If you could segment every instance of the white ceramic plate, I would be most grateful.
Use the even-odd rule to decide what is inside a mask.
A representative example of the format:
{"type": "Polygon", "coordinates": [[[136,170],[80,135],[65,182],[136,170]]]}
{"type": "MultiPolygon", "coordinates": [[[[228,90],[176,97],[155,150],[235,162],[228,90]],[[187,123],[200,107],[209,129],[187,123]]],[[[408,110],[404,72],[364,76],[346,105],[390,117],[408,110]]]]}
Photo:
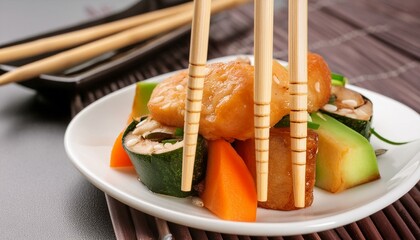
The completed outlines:
{"type": "MultiPolygon", "coordinates": [[[[191,204],[190,199],[180,199],[154,194],[138,181],[134,168],[114,169],[109,168],[109,156],[115,138],[124,127],[127,117],[130,113],[135,86],[133,85],[113,93],[93,103],[78,114],[70,123],[65,135],[65,147],[68,155],[76,167],[97,187],[118,200],[134,208],[154,216],[183,225],[206,230],[234,234],[270,236],[302,234],[330,229],[353,222],[374,213],[391,204],[411,189],[420,180],[420,141],[416,141],[409,144],[398,146],[392,146],[384,143],[372,136],[371,142],[375,148],[385,148],[390,150],[385,154],[378,158],[381,179],[337,194],[332,194],[318,189],[314,191],[314,202],[312,206],[306,209],[286,212],[262,209],[258,209],[256,222],[250,223],[227,221],[217,218],[204,208],[200,208],[191,204]]],[[[379,94],[356,87],[350,86],[372,100],[374,107],[374,118],[373,125],[377,131],[390,139],[401,141],[420,139],[420,115],[403,104],[379,94]]],[[[148,81],[159,81],[170,75],[166,74],[151,79],[148,81]]],[[[235,56],[218,59],[218,61],[225,61],[236,57],[235,56]]]]}

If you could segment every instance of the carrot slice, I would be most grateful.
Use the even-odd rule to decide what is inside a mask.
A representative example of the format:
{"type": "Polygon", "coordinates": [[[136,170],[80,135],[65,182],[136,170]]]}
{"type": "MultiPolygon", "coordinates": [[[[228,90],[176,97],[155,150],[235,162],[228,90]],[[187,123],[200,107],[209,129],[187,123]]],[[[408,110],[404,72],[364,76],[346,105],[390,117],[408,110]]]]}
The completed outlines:
{"type": "MultiPolygon", "coordinates": [[[[136,85],[135,95],[133,100],[132,109],[131,113],[129,115],[127,120],[127,124],[131,123],[134,118],[138,118],[149,113],[147,106],[147,104],[153,91],[157,84],[156,82],[137,82],[136,85]]],[[[122,142],[122,137],[124,129],[118,136],[114,143],[111,153],[110,166],[113,167],[124,167],[133,166],[128,156],[123,147],[122,142]]]]}
{"type": "Polygon", "coordinates": [[[205,207],[222,219],[236,221],[256,221],[257,201],[255,185],[252,177],[241,157],[236,152],[230,144],[224,140],[209,141],[207,171],[204,186],[204,190],[201,195],[205,207]]]}
{"type": "Polygon", "coordinates": [[[244,141],[238,140],[236,140],[233,145],[234,149],[243,160],[245,164],[250,172],[254,180],[254,184],[255,184],[256,176],[256,167],[255,152],[254,139],[249,139],[244,141]]]}
{"type": "Polygon", "coordinates": [[[116,168],[119,167],[127,167],[132,166],[132,164],[127,153],[125,151],[122,144],[122,138],[124,131],[121,131],[115,141],[111,152],[110,163],[110,167],[116,168]]]}

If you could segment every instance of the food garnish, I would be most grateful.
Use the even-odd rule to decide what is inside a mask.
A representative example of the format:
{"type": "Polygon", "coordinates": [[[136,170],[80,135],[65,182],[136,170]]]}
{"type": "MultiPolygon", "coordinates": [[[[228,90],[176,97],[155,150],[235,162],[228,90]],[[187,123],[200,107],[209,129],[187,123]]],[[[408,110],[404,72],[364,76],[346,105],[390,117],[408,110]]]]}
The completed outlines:
{"type": "Polygon", "coordinates": [[[410,142],[398,142],[390,140],[386,138],[381,135],[373,128],[370,129],[371,134],[372,134],[376,137],[382,141],[392,145],[403,145],[408,143],[410,142]]]}
{"type": "Polygon", "coordinates": [[[343,87],[347,84],[348,80],[347,78],[340,74],[336,73],[331,73],[331,77],[332,85],[337,86],[343,86],[343,87]]]}

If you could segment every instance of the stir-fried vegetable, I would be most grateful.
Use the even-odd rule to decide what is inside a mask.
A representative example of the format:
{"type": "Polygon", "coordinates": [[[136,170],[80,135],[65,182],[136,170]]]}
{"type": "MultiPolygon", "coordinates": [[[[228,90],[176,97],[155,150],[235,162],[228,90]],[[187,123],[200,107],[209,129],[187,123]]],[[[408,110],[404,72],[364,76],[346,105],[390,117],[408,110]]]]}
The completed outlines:
{"type": "Polygon", "coordinates": [[[154,89],[157,85],[159,83],[153,82],[149,82],[141,81],[143,82],[138,82],[136,85],[135,96],[133,100],[131,116],[132,120],[148,114],[149,112],[148,107],[147,109],[147,104],[154,89]]]}
{"type": "Polygon", "coordinates": [[[122,131],[118,136],[115,141],[111,152],[110,163],[110,167],[116,168],[119,167],[128,167],[132,166],[132,164],[129,158],[129,157],[125,151],[122,144],[122,138],[124,131],[122,131]]]}
{"type": "MultiPolygon", "coordinates": [[[[283,117],[279,122],[275,124],[274,128],[289,128],[290,126],[290,115],[287,115],[283,117]]],[[[317,129],[319,128],[319,124],[312,122],[309,115],[308,116],[309,120],[308,118],[307,127],[310,129],[317,129]]]]}
{"type": "MultiPolygon", "coordinates": [[[[175,128],[164,126],[149,117],[141,122],[134,121],[129,125],[124,134],[122,140],[125,151],[127,152],[133,164],[141,182],[145,184],[151,191],[176,197],[185,197],[197,194],[195,191],[185,192],[181,190],[182,163],[183,141],[182,137],[175,136],[175,128]]],[[[204,177],[206,165],[207,153],[207,147],[206,142],[200,135],[197,142],[196,156],[194,166],[193,181],[193,185],[198,184],[204,177]]]]}
{"type": "Polygon", "coordinates": [[[345,86],[347,84],[348,80],[347,78],[340,74],[336,73],[331,73],[331,80],[332,85],[339,86],[345,86]]]}
{"type": "Polygon", "coordinates": [[[320,124],[320,128],[316,131],[319,136],[319,141],[316,168],[316,186],[333,193],[342,191],[349,188],[378,179],[380,176],[375,154],[373,149],[368,140],[358,133],[330,116],[319,112],[311,114],[313,121],[320,124]]]}
{"type": "Polygon", "coordinates": [[[320,111],[331,116],[362,135],[369,140],[371,134],[370,130],[372,118],[373,110],[373,106],[370,100],[359,93],[350,89],[344,87],[338,86],[333,86],[329,103],[323,106],[320,111]]]}
{"type": "Polygon", "coordinates": [[[229,143],[224,140],[209,141],[209,150],[207,170],[205,181],[204,191],[201,195],[205,207],[219,217],[226,220],[241,221],[256,221],[257,199],[254,181],[251,175],[242,159],[236,152],[234,148],[229,143]]]}

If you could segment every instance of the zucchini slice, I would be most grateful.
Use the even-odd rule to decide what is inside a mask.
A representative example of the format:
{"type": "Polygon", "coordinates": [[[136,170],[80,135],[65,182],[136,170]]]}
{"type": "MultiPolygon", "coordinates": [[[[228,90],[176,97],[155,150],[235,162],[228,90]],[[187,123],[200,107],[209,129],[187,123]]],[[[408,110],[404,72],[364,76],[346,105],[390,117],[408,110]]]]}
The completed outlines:
{"type": "MultiPolygon", "coordinates": [[[[290,128],[290,115],[286,115],[278,122],[274,125],[274,128],[290,128]]],[[[313,122],[311,119],[310,115],[308,114],[307,128],[311,129],[315,129],[314,130],[319,128],[319,125],[313,122]]]]}
{"type": "Polygon", "coordinates": [[[323,106],[320,111],[334,118],[357,132],[369,140],[371,133],[371,127],[373,107],[372,102],[367,98],[359,93],[349,89],[342,86],[332,86],[331,96],[329,103],[323,106]]]}
{"type": "Polygon", "coordinates": [[[346,189],[366,183],[380,178],[380,174],[374,149],[370,144],[367,139],[362,136],[355,131],[341,123],[332,117],[318,112],[311,114],[312,120],[320,125],[319,129],[315,130],[318,134],[319,138],[318,151],[316,162],[316,178],[315,185],[318,187],[333,193],[340,192],[346,189]]]}
{"type": "Polygon", "coordinates": [[[157,85],[159,83],[155,82],[152,82],[142,81],[137,83],[136,84],[136,88],[132,106],[132,118],[138,118],[145,115],[149,114],[149,111],[147,105],[149,101],[151,95],[154,89],[157,85]]]}
{"type": "MultiPolygon", "coordinates": [[[[133,164],[141,182],[153,192],[182,198],[197,194],[194,190],[187,192],[181,191],[182,164],[183,144],[182,136],[176,135],[177,129],[175,128],[162,125],[149,117],[141,122],[134,120],[127,128],[124,133],[122,140],[124,148],[133,164]]],[[[197,142],[196,156],[194,165],[193,180],[193,186],[199,183],[203,180],[206,171],[207,157],[207,144],[204,138],[199,136],[197,142]]]]}

